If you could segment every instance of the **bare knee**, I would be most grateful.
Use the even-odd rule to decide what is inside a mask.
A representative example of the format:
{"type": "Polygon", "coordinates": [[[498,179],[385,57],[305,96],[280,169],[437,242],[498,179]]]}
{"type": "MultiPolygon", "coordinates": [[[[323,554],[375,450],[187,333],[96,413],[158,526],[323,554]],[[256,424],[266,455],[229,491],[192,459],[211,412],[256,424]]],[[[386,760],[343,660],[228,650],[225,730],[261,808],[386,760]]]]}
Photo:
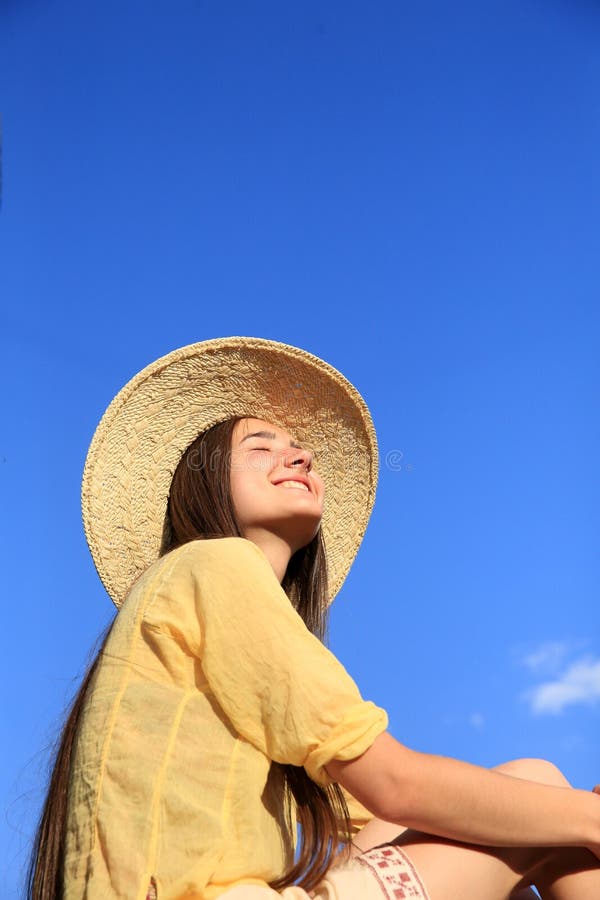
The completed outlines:
{"type": "Polygon", "coordinates": [[[531,758],[523,758],[506,762],[493,768],[493,770],[516,777],[551,785],[566,786],[570,786],[569,782],[557,766],[551,762],[543,759],[531,758]]]}

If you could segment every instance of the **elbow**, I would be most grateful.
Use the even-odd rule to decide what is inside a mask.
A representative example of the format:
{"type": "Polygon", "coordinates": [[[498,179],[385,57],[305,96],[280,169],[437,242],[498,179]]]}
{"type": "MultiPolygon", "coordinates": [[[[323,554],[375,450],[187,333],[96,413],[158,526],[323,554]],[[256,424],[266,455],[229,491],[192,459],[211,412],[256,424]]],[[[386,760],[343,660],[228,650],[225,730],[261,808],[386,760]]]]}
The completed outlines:
{"type": "Polygon", "coordinates": [[[410,793],[405,782],[397,773],[392,771],[387,773],[379,780],[376,793],[373,797],[373,814],[384,821],[407,827],[411,818],[411,805],[408,801],[410,793]]]}
{"type": "Polygon", "coordinates": [[[410,773],[412,769],[411,761],[415,753],[394,739],[387,731],[378,736],[372,746],[358,758],[348,761],[333,760],[326,767],[328,773],[377,818],[400,825],[408,826],[413,814],[415,789],[411,784],[410,773]]]}

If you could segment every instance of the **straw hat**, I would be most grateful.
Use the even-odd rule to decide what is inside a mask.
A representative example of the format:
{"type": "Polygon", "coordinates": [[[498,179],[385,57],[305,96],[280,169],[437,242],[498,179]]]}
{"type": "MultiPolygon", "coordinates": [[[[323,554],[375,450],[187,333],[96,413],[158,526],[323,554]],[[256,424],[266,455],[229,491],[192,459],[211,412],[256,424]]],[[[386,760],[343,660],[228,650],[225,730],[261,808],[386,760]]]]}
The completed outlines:
{"type": "Polygon", "coordinates": [[[82,488],[82,509],[85,534],[98,574],[115,604],[120,607],[134,581],[158,558],[172,476],[186,448],[202,431],[237,414],[266,420],[286,430],[314,452],[314,466],[326,483],[322,528],[329,570],[329,603],[333,600],[349,571],[364,534],[375,499],[378,465],[377,440],[370,413],[360,394],[336,369],[303,349],[270,340],[251,337],[227,337],[196,343],[175,350],[144,368],[121,389],[106,410],[91,441],[84,468],[82,488]]]}

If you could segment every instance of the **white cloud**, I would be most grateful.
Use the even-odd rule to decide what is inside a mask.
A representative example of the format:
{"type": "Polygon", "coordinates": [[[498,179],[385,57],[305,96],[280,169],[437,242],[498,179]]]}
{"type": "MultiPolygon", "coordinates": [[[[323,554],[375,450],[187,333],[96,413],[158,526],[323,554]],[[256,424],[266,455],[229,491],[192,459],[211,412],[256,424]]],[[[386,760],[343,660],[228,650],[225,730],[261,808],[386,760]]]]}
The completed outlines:
{"type": "Polygon", "coordinates": [[[570,648],[566,641],[551,641],[541,645],[534,651],[523,657],[522,663],[529,668],[532,672],[540,674],[548,674],[556,672],[560,667],[570,648]]]}
{"type": "Polygon", "coordinates": [[[527,692],[524,696],[529,702],[532,712],[536,714],[554,714],[562,712],[567,706],[580,703],[593,703],[600,699],[600,659],[584,658],[570,665],[562,675],[554,680],[544,682],[527,692]]]}

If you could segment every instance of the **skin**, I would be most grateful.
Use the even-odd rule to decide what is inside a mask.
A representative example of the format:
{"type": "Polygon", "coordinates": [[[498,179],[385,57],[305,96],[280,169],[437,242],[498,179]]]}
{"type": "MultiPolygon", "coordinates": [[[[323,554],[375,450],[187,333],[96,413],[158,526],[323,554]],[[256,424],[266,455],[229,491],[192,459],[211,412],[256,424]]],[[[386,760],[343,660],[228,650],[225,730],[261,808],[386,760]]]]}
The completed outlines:
{"type": "Polygon", "coordinates": [[[322,518],[325,489],[324,482],[312,465],[312,455],[309,449],[299,447],[293,435],[264,419],[246,418],[236,423],[232,437],[231,460],[231,489],[234,507],[243,535],[261,548],[269,560],[281,583],[290,559],[294,552],[310,543],[317,532],[322,518]],[[309,490],[282,486],[275,483],[285,479],[292,479],[298,475],[307,478],[309,490]],[[249,436],[258,432],[269,432],[275,436],[249,436]]]}
{"type": "Polygon", "coordinates": [[[455,760],[411,751],[385,731],[362,756],[348,762],[332,761],[326,771],[370,809],[377,810],[377,782],[381,783],[388,798],[386,817],[375,816],[354,839],[353,856],[385,843],[398,845],[410,858],[426,883],[431,900],[525,900],[536,896],[527,886],[535,884],[544,900],[597,900],[600,896],[600,865],[596,854],[600,849],[597,842],[600,807],[593,793],[576,790],[553,764],[541,759],[518,759],[489,770],[455,760]],[[410,829],[399,826],[400,814],[406,814],[410,829]],[[397,817],[392,813],[395,806],[401,811],[397,817]],[[405,801],[412,792],[415,802],[405,801]]]}
{"type": "MultiPolygon", "coordinates": [[[[360,758],[343,762],[332,760],[327,767],[328,774],[372,811],[382,810],[354,837],[353,856],[384,843],[397,844],[411,858],[426,884],[431,900],[535,900],[529,885],[535,884],[544,900],[600,900],[600,796],[572,788],[559,770],[546,760],[528,759],[511,761],[489,770],[451,759],[413,752],[385,731],[360,758]],[[417,797],[413,806],[404,797],[417,797]]],[[[297,446],[294,436],[266,420],[249,418],[237,422],[232,439],[231,492],[242,534],[263,549],[281,583],[292,554],[311,541],[322,519],[325,485],[313,466],[310,449],[297,446]],[[299,475],[307,479],[310,491],[286,487],[276,482],[299,475]]]]}

